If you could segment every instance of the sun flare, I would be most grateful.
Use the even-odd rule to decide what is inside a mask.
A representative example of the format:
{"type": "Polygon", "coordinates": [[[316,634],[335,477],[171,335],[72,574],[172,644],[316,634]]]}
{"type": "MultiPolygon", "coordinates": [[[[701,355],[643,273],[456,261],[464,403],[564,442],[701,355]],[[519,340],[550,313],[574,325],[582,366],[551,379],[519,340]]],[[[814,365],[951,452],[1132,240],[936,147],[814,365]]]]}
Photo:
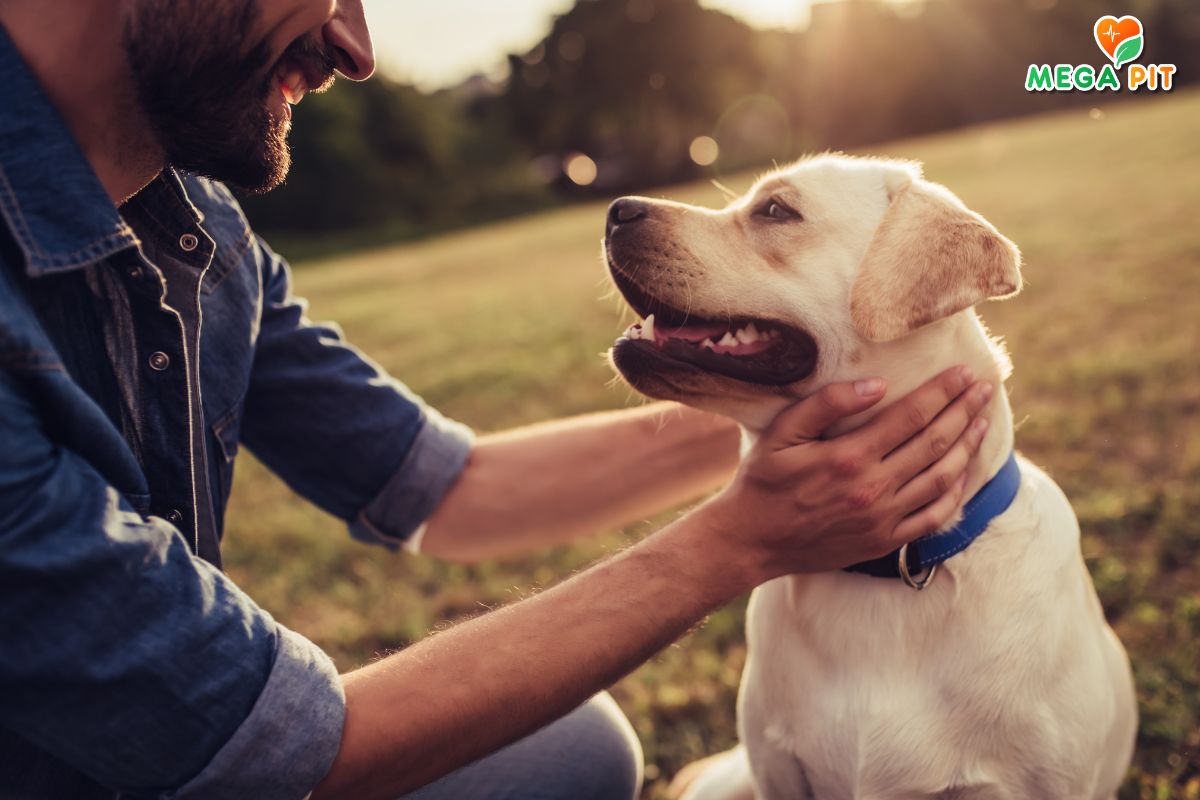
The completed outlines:
{"type": "Polygon", "coordinates": [[[809,0],[702,0],[702,5],[734,14],[757,26],[768,27],[798,28],[803,26],[808,20],[810,4],[809,0]]]}

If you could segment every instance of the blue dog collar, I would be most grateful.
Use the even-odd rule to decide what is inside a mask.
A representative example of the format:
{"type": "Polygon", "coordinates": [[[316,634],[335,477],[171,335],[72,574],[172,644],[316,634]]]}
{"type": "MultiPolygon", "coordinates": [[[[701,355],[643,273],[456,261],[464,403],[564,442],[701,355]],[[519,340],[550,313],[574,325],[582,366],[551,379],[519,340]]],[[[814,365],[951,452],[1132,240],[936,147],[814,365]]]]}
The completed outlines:
{"type": "Polygon", "coordinates": [[[992,521],[1010,507],[1020,488],[1021,474],[1013,451],[1000,471],[965,505],[962,520],[949,530],[920,539],[884,557],[850,566],[846,571],[882,578],[901,579],[914,588],[923,588],[939,565],[964,550],[984,532],[992,521]],[[912,578],[927,572],[922,581],[912,578]]]}

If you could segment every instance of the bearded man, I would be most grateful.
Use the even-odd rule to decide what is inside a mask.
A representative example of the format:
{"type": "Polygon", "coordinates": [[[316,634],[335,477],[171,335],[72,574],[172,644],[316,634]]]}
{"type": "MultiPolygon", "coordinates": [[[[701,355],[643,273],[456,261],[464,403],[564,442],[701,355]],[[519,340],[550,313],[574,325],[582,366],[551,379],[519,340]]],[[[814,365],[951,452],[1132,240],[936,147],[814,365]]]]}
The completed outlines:
{"type": "Polygon", "coordinates": [[[7,798],[530,798],[631,798],[639,791],[642,757],[631,728],[602,690],[722,604],[776,575],[833,569],[880,555],[941,525],[962,496],[961,473],[982,432],[971,423],[989,396],[963,369],[948,372],[853,434],[826,442],[823,430],[883,398],[880,381],[834,386],[786,411],[736,474],[738,432],[729,421],[664,404],[479,437],[441,416],[343,340],[337,329],[308,322],[285,262],[253,233],[228,188],[267,192],[287,176],[291,106],[341,76],[363,81],[375,67],[361,0],[0,0],[0,714],[0,796],[7,798]],[[301,495],[344,520],[359,539],[465,562],[542,548],[639,519],[729,484],[715,498],[628,550],[534,597],[446,631],[344,676],[314,644],[273,620],[221,572],[220,541],[235,457],[243,444],[301,495]]]}

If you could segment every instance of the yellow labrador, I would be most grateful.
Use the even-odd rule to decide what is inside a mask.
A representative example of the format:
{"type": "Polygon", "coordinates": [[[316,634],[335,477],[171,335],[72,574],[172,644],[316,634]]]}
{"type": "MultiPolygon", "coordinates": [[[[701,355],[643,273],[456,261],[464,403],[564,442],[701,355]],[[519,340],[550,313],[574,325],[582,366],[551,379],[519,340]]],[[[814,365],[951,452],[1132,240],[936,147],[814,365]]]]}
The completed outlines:
{"type": "MultiPolygon", "coordinates": [[[[770,799],[1113,799],[1131,760],[1136,728],[1136,706],[1128,658],[1105,618],[1081,555],[1078,523],[1063,493],[1043,471],[1013,453],[1013,423],[1007,398],[1001,391],[988,408],[990,428],[969,469],[965,503],[956,524],[889,558],[846,572],[779,578],[754,592],[748,615],[749,658],[738,699],[740,748],[710,762],[685,795],[690,800],[757,796],[770,799]]],[[[913,163],[825,155],[766,176],[743,198],[718,211],[641,198],[621,198],[610,208],[605,249],[612,279],[641,319],[612,348],[612,363],[630,385],[653,398],[673,399],[736,418],[752,442],[782,409],[831,382],[883,375],[890,386],[885,402],[841,426],[851,429],[936,374],[958,363],[1001,385],[1011,371],[1010,359],[973,312],[974,304],[1015,294],[1022,287],[1018,249],[944,187],[925,180],[913,163]]]]}

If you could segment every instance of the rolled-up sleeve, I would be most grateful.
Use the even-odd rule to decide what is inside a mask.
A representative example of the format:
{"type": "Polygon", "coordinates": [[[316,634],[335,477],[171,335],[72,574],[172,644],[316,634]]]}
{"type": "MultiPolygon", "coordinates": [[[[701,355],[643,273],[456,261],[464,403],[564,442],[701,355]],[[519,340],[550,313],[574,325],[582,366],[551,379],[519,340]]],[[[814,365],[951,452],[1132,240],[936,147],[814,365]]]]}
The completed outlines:
{"type": "Polygon", "coordinates": [[[193,557],[183,537],[163,520],[141,518],[83,458],[56,445],[43,431],[37,414],[15,380],[0,372],[0,566],[0,726],[105,786],[131,797],[297,800],[306,796],[328,771],[340,747],[345,705],[340,680],[331,660],[311,643],[279,625],[215,568],[193,557]]]}
{"type": "Polygon", "coordinates": [[[280,627],[274,666],[249,716],[203,770],[175,795],[179,800],[281,798],[305,798],[328,771],[338,751],[345,710],[345,700],[340,680],[329,658],[306,638],[280,627]]]}
{"type": "Polygon", "coordinates": [[[395,548],[411,538],[435,510],[468,461],[473,438],[471,430],[442,416],[345,340],[337,325],[308,321],[305,301],[292,293],[290,268],[260,240],[257,244],[262,261],[264,303],[251,380],[244,411],[241,438],[255,455],[299,494],[347,523],[356,539],[395,548]]]}
{"type": "Polygon", "coordinates": [[[462,470],[468,458],[472,437],[471,431],[445,418],[433,409],[426,408],[424,424],[418,430],[400,466],[372,501],[357,514],[350,527],[352,534],[360,540],[394,549],[405,543],[413,544],[426,519],[431,515],[462,470]]]}

